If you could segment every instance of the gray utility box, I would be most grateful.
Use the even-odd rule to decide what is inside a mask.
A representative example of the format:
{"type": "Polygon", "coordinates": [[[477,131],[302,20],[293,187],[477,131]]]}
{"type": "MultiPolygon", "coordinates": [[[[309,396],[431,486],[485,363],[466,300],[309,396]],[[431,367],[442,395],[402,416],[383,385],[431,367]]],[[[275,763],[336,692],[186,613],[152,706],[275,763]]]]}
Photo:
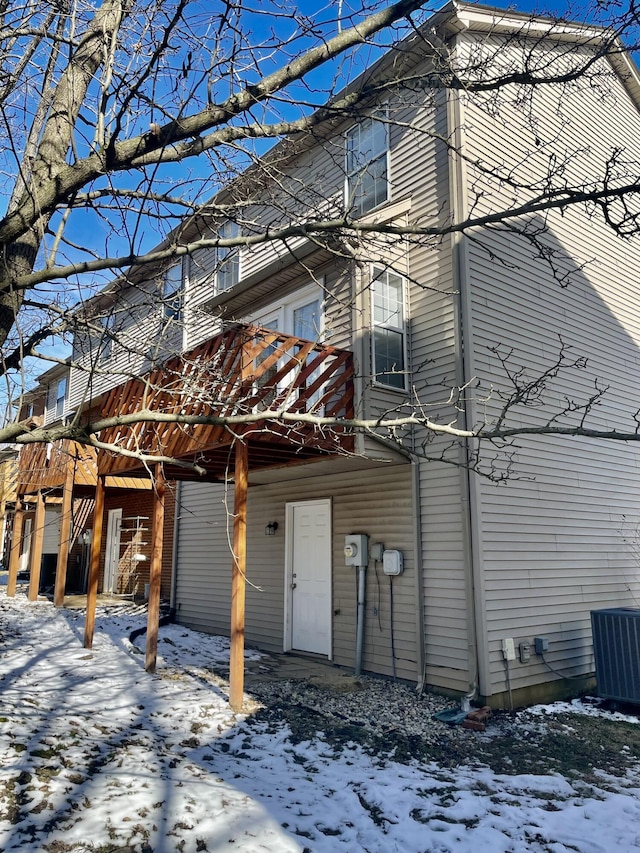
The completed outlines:
{"type": "Polygon", "coordinates": [[[614,608],[592,611],[591,616],[598,696],[603,698],[640,704],[640,608],[614,608]]]}

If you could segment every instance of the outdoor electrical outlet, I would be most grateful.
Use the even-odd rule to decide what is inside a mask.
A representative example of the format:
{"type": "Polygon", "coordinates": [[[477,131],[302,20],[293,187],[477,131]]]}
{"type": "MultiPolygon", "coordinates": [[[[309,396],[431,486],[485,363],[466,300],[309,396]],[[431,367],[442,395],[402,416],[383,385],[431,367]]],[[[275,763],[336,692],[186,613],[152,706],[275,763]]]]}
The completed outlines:
{"type": "Polygon", "coordinates": [[[524,664],[529,662],[531,657],[531,647],[530,643],[526,642],[521,642],[519,645],[519,654],[520,662],[524,664]]]}
{"type": "Polygon", "coordinates": [[[502,640],[502,650],[505,661],[512,661],[516,658],[514,642],[513,638],[506,638],[502,640]]]}
{"type": "Polygon", "coordinates": [[[382,562],[384,549],[384,543],[376,542],[370,545],[370,556],[373,561],[378,562],[382,562]]]}
{"type": "Polygon", "coordinates": [[[549,641],[547,637],[535,637],[534,640],[534,647],[536,655],[541,655],[548,651],[549,645],[549,641]]]}

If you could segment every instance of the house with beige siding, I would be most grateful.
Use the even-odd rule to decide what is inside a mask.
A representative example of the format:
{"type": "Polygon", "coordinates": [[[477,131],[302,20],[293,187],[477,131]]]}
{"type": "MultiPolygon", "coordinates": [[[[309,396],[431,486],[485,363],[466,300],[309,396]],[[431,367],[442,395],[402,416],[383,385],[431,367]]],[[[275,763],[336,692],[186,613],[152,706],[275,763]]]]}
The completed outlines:
{"type": "MultiPolygon", "coordinates": [[[[173,246],[210,241],[157,267],[133,270],[93,301],[92,334],[76,337],[69,393],[72,410],[100,402],[107,416],[152,407],[184,418],[179,425],[116,426],[100,435],[104,443],[165,457],[163,477],[176,478],[176,526],[170,545],[171,601],[177,622],[206,632],[229,633],[235,536],[242,514],[246,643],[266,650],[302,654],[455,694],[469,694],[497,706],[570,692],[590,682],[594,671],[590,611],[640,601],[636,532],[640,511],[640,455],[634,443],[546,434],[550,424],[632,432],[637,426],[640,323],[637,240],[620,236],[595,203],[549,205],[548,187],[597,186],[616,163],[640,163],[640,91],[637,71],[623,52],[604,52],[605,32],[491,9],[452,3],[375,64],[358,82],[373,92],[366,109],[327,120],[306,138],[282,142],[216,197],[213,208],[185,222],[173,246]],[[453,437],[443,426],[466,430],[503,422],[530,431],[511,440],[481,443],[453,437]],[[286,419],[234,421],[233,428],[187,421],[204,413],[235,417],[278,409],[286,419]],[[286,234],[292,223],[345,219],[355,218],[356,230],[286,234]],[[246,448],[246,499],[236,500],[238,444],[246,448]],[[411,415],[414,422],[391,428],[374,424],[411,415]],[[543,638],[549,648],[538,655],[534,638],[543,638]],[[251,239],[268,227],[274,240],[251,239]],[[435,433],[419,420],[441,424],[435,433]]],[[[98,476],[149,476],[139,458],[106,452],[98,457],[98,476]]]]}

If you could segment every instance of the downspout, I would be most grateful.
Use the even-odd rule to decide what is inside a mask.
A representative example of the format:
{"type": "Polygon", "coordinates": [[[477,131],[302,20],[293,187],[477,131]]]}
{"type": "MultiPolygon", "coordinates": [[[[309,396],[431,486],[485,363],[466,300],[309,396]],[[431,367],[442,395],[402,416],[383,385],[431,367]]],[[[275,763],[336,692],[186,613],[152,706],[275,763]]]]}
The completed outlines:
{"type": "MultiPolygon", "coordinates": [[[[460,468],[463,530],[462,539],[464,558],[468,640],[469,687],[466,698],[467,702],[480,695],[490,695],[488,648],[484,620],[484,584],[481,547],[478,489],[477,480],[469,470],[468,463],[472,450],[471,441],[467,439],[460,444],[460,468]]],[[[456,384],[462,389],[475,375],[472,343],[472,317],[467,236],[457,231],[452,237],[453,285],[458,297],[454,304],[456,329],[455,352],[456,384]]],[[[450,158],[450,193],[454,223],[463,222],[469,215],[465,160],[459,155],[464,145],[464,108],[459,90],[448,90],[447,97],[448,138],[454,141],[450,158]]],[[[470,429],[476,422],[475,400],[466,398],[461,416],[463,429],[470,429]]]]}
{"type": "Polygon", "coordinates": [[[357,612],[356,650],[355,669],[355,675],[360,676],[362,669],[364,642],[365,601],[366,593],[366,565],[358,565],[357,612]]]}
{"type": "Polygon", "coordinates": [[[182,486],[182,482],[177,480],[176,487],[175,498],[174,521],[171,568],[170,605],[170,613],[171,621],[175,620],[176,606],[177,578],[177,565],[179,532],[180,528],[180,505],[182,486]]]}
{"type": "Polygon", "coordinates": [[[414,456],[411,461],[412,485],[412,515],[414,546],[416,608],[416,661],[417,681],[416,690],[420,695],[424,689],[426,674],[424,592],[424,585],[422,555],[422,542],[420,502],[421,498],[420,487],[420,463],[414,456]]]}

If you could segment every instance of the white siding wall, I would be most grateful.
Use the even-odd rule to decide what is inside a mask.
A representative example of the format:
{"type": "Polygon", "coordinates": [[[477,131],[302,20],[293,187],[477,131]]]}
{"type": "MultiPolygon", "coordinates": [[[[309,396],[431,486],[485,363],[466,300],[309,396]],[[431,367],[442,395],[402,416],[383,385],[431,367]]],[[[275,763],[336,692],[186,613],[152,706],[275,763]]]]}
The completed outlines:
{"type": "Polygon", "coordinates": [[[91,321],[91,329],[86,335],[78,334],[74,341],[73,362],[79,366],[71,369],[69,400],[69,407],[73,410],[107,390],[125,382],[133,376],[143,375],[155,361],[164,359],[181,350],[183,345],[183,322],[164,317],[157,280],[151,280],[135,286],[131,285],[120,292],[114,307],[103,309],[102,314],[110,316],[114,333],[118,339],[111,344],[111,352],[108,358],[102,358],[101,353],[104,341],[99,332],[100,319],[91,321]]]}
{"type": "Polygon", "coordinates": [[[61,512],[60,507],[50,507],[46,509],[42,553],[47,554],[58,553],[60,536],[61,512]]]}
{"type": "MultiPolygon", "coordinates": [[[[356,573],[344,565],[343,549],[345,533],[368,532],[372,541],[382,541],[387,548],[403,550],[405,574],[393,580],[396,663],[398,677],[417,680],[415,573],[411,503],[411,466],[386,466],[327,476],[312,477],[313,465],[306,465],[306,478],[249,488],[248,531],[247,642],[278,652],[283,649],[284,591],[285,506],[287,501],[332,498],[333,574],[333,659],[338,665],[353,666],[355,653],[356,573]],[[263,530],[270,521],[277,521],[280,527],[276,536],[266,537],[263,530]]],[[[186,484],[182,487],[176,600],[179,621],[200,630],[228,634],[230,614],[230,586],[231,562],[229,548],[232,520],[226,509],[224,485],[186,484]]],[[[391,675],[391,653],[389,583],[378,566],[378,579],[372,565],[367,572],[367,604],[364,669],[391,675]],[[372,613],[376,606],[380,619],[372,613]]],[[[230,488],[227,500],[232,508],[234,491],[230,488]]]]}
{"type": "Polygon", "coordinates": [[[216,262],[217,258],[215,250],[200,249],[187,262],[186,299],[185,318],[187,326],[187,337],[186,344],[187,348],[191,348],[208,339],[218,332],[220,324],[217,318],[204,307],[204,303],[213,297],[216,271],[216,262]]]}
{"type": "MultiPolygon", "coordinates": [[[[519,440],[514,476],[501,486],[478,481],[482,546],[478,555],[484,571],[487,634],[490,654],[490,683],[483,688],[489,693],[506,689],[500,638],[512,636],[516,642],[543,635],[550,639],[549,663],[569,676],[593,671],[589,610],[618,604],[636,606],[640,603],[637,521],[640,517],[640,453],[635,445],[583,439],[532,438],[519,440]]],[[[601,404],[591,413],[586,424],[598,428],[634,429],[640,359],[640,317],[637,280],[638,242],[618,239],[597,212],[575,209],[527,221],[541,230],[541,242],[556,254],[556,268],[570,274],[561,287],[531,242],[518,235],[478,230],[469,246],[474,372],[481,381],[480,396],[493,386],[493,405],[488,406],[489,417],[497,411],[497,389],[509,394],[509,384],[491,347],[499,346],[502,354],[512,350],[511,366],[533,379],[556,361],[562,339],[572,358],[584,357],[587,365],[564,372],[546,384],[543,407],[517,409],[514,423],[541,424],[568,399],[586,400],[597,385],[608,388],[601,404]]],[[[639,161],[640,118],[619,81],[612,78],[609,66],[601,63],[602,87],[585,82],[561,87],[540,87],[526,99],[522,90],[502,91],[499,111],[489,97],[467,104],[465,122],[469,161],[511,170],[514,181],[543,177],[553,150],[558,161],[565,157],[568,180],[596,178],[616,147],[624,148],[623,159],[639,161]]],[[[470,169],[470,188],[479,214],[526,198],[470,169]]],[[[534,655],[530,664],[512,663],[512,688],[531,685],[554,678],[534,655]]],[[[577,423],[577,416],[564,418],[564,423],[577,423]]]]}

